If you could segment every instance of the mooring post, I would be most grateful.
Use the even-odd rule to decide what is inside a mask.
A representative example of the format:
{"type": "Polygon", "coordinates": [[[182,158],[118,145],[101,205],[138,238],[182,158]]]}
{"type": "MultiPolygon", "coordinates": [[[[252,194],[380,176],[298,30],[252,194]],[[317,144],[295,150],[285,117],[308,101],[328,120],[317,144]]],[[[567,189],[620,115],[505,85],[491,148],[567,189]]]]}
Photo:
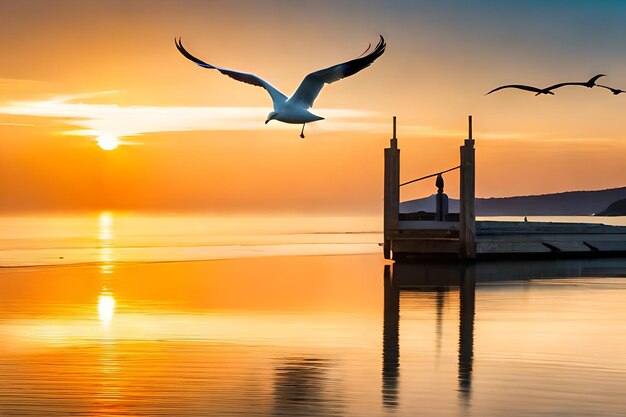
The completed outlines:
{"type": "Polygon", "coordinates": [[[398,149],[396,133],[396,118],[394,115],[393,120],[393,136],[390,140],[390,147],[384,149],[384,241],[383,245],[384,257],[391,260],[391,241],[393,232],[398,229],[399,221],[399,204],[400,164],[400,150],[398,149]]]}
{"type": "Polygon", "coordinates": [[[464,141],[464,145],[460,147],[460,205],[459,246],[459,259],[472,260],[476,258],[475,236],[475,155],[474,140],[472,136],[472,117],[470,114],[469,119],[469,137],[464,141]]]}
{"type": "Polygon", "coordinates": [[[444,192],[444,181],[441,173],[437,175],[436,184],[437,189],[436,202],[435,221],[446,221],[448,216],[449,205],[448,200],[448,196],[444,192]]]}

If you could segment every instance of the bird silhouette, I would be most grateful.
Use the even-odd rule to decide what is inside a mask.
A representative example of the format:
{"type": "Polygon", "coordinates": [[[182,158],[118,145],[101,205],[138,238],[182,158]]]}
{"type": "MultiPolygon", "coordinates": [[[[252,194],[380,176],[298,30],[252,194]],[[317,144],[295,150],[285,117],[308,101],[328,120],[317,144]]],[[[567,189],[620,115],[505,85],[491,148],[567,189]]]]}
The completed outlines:
{"type": "Polygon", "coordinates": [[[566,86],[583,86],[589,88],[591,88],[595,86],[598,79],[605,76],[604,74],[598,74],[588,80],[589,81],[583,82],[567,82],[556,84],[552,86],[546,88],[546,90],[552,90],[566,86]]]}
{"type": "Polygon", "coordinates": [[[613,88],[608,86],[597,84],[595,84],[599,87],[601,87],[611,91],[613,95],[618,95],[626,92],[626,90],[616,89],[618,88],[613,88]]]}
{"type": "Polygon", "coordinates": [[[514,88],[529,91],[537,93],[534,95],[546,94],[553,95],[555,94],[548,89],[550,88],[547,88],[542,89],[535,87],[531,86],[514,84],[515,85],[506,85],[498,87],[492,90],[484,95],[488,95],[494,92],[504,89],[510,88],[514,88]]]}
{"type": "Polygon", "coordinates": [[[565,86],[582,86],[590,88],[594,87],[596,85],[596,81],[601,77],[606,76],[603,74],[599,74],[584,82],[567,82],[555,84],[551,86],[544,88],[543,89],[531,86],[521,85],[513,84],[515,85],[507,85],[498,87],[485,94],[487,95],[500,90],[508,88],[515,88],[533,92],[537,93],[535,95],[545,94],[554,95],[552,91],[565,86]]]}
{"type": "Polygon", "coordinates": [[[273,102],[274,111],[268,114],[265,124],[272,120],[276,120],[286,123],[303,124],[300,137],[304,139],[304,128],[307,123],[325,119],[310,112],[309,110],[325,84],[329,84],[355,74],[369,66],[385,52],[386,44],[384,38],[380,36],[379,42],[369,54],[371,44],[362,55],[349,61],[310,73],[305,77],[293,95],[289,98],[269,83],[256,75],[215,66],[207,63],[190,54],[183,46],[181,38],[175,39],[176,47],[182,55],[202,68],[215,69],[221,73],[241,82],[264,88],[269,94],[273,102]]]}

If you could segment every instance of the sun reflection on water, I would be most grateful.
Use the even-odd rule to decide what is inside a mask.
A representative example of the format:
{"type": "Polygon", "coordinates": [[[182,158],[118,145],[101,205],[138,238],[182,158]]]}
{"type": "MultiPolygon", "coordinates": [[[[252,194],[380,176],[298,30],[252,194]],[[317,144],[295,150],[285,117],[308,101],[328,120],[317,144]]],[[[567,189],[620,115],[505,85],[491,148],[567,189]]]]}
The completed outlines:
{"type": "Polygon", "coordinates": [[[113,249],[111,246],[111,241],[114,237],[113,231],[114,219],[111,212],[101,212],[99,218],[99,233],[98,238],[101,242],[99,253],[99,258],[101,263],[100,267],[100,271],[104,276],[104,285],[98,299],[98,315],[103,327],[108,328],[114,316],[116,301],[111,292],[107,289],[107,285],[111,280],[111,275],[114,269],[114,258],[113,249]]]}
{"type": "Polygon", "coordinates": [[[112,240],[113,235],[112,231],[113,223],[113,216],[111,212],[101,212],[99,216],[99,240],[106,241],[112,240]]]}
{"type": "Polygon", "coordinates": [[[112,294],[103,290],[98,299],[98,312],[99,318],[104,327],[109,327],[114,315],[116,302],[112,294]]]}
{"type": "Polygon", "coordinates": [[[101,263],[100,267],[102,274],[112,274],[114,267],[113,263],[115,259],[113,251],[112,242],[114,235],[113,231],[114,219],[112,212],[101,212],[99,218],[99,228],[98,239],[101,243],[98,256],[101,263]]]}

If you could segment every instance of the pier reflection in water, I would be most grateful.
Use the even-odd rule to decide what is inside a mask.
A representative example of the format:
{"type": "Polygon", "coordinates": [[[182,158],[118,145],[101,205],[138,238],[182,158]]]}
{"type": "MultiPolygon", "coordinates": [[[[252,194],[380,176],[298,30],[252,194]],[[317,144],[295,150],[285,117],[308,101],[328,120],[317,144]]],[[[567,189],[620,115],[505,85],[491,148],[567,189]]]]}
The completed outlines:
{"type": "Polygon", "coordinates": [[[398,383],[400,366],[399,330],[400,320],[400,292],[436,292],[437,350],[440,350],[443,312],[446,292],[459,289],[459,337],[458,360],[458,389],[463,399],[468,401],[471,390],[473,352],[474,305],[475,293],[475,265],[468,266],[445,264],[409,264],[397,263],[385,266],[384,283],[383,385],[382,391],[383,405],[388,406],[397,406],[398,383]]]}
{"type": "Polygon", "coordinates": [[[447,292],[458,291],[459,297],[458,320],[458,384],[457,389],[462,407],[469,407],[471,398],[474,361],[474,340],[476,284],[481,283],[549,279],[591,277],[626,277],[626,258],[612,258],[608,259],[562,260],[502,261],[471,263],[406,263],[398,262],[384,267],[384,304],[382,370],[382,404],[387,407],[395,407],[399,405],[398,399],[401,367],[400,356],[401,293],[436,293],[437,351],[441,348],[441,325],[447,292]]]}

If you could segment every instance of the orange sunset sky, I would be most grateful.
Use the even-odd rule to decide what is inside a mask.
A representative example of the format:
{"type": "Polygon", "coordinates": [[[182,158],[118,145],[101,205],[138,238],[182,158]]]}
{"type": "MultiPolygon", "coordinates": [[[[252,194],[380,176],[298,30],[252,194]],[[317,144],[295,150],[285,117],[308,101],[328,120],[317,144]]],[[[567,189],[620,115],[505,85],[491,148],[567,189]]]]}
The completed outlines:
{"type": "MultiPolygon", "coordinates": [[[[520,195],[626,186],[626,95],[614,96],[602,88],[564,87],[553,97],[512,90],[483,95],[497,85],[515,83],[546,86],[565,81],[584,81],[598,73],[607,74],[602,83],[626,89],[626,6],[621,2],[561,1],[495,2],[335,1],[331,2],[137,1],[0,1],[0,179],[0,211],[66,210],[184,210],[217,212],[260,212],[379,213],[382,206],[383,152],[391,133],[391,117],[397,114],[403,181],[458,165],[458,149],[466,135],[467,114],[473,114],[477,153],[477,193],[479,197],[520,195]],[[263,122],[272,108],[267,92],[194,65],[177,53],[173,37],[181,36],[188,51],[210,63],[260,75],[289,96],[308,73],[358,56],[381,33],[388,43],[387,52],[368,69],[324,88],[312,111],[327,120],[307,125],[306,140],[298,138],[300,126],[263,122]],[[100,150],[94,139],[101,134],[117,135],[123,143],[113,151],[100,150]]],[[[406,187],[402,200],[425,196],[435,192],[434,181],[406,187]]],[[[446,190],[450,196],[458,196],[458,174],[447,174],[446,190]]]]}

